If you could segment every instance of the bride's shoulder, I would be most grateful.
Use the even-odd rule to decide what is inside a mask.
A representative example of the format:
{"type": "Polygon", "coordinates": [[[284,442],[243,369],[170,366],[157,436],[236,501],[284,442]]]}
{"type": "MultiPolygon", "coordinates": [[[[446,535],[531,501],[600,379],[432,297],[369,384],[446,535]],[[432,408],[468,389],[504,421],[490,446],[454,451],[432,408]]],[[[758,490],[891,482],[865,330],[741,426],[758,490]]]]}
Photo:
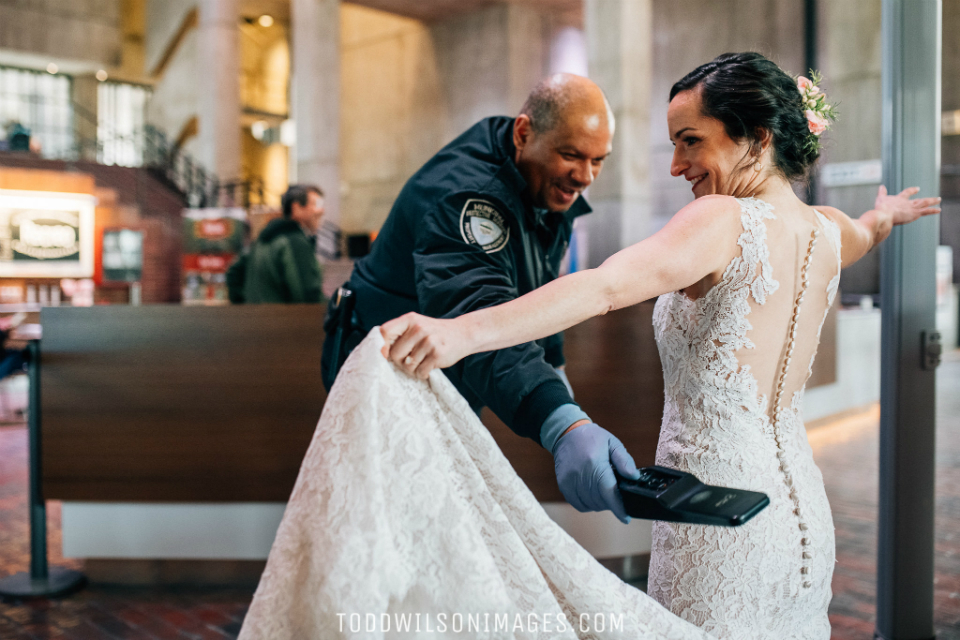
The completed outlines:
{"type": "Polygon", "coordinates": [[[823,205],[816,205],[811,207],[817,212],[823,215],[834,222],[847,218],[846,214],[834,207],[823,205]]]}
{"type": "Polygon", "coordinates": [[[720,195],[707,195],[698,198],[684,207],[678,212],[677,216],[691,222],[697,221],[712,226],[728,226],[739,228],[742,210],[740,201],[732,196],[720,195]]]}

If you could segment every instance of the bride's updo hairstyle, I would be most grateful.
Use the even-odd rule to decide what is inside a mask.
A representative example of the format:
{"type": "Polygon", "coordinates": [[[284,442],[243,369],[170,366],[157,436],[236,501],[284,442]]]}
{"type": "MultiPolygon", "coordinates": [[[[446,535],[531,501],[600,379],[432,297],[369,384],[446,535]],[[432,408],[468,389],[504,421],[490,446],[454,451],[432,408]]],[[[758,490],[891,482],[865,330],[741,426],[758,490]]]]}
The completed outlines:
{"type": "Polygon", "coordinates": [[[747,52],[743,53],[726,53],[695,69],[673,85],[670,94],[670,101],[680,92],[693,89],[700,89],[704,115],[722,122],[729,137],[738,142],[745,140],[759,152],[761,128],[772,134],[773,155],[776,166],[787,180],[796,181],[805,179],[807,170],[819,157],[819,145],[809,143],[810,129],[797,82],[774,63],[759,53],[747,52]]]}

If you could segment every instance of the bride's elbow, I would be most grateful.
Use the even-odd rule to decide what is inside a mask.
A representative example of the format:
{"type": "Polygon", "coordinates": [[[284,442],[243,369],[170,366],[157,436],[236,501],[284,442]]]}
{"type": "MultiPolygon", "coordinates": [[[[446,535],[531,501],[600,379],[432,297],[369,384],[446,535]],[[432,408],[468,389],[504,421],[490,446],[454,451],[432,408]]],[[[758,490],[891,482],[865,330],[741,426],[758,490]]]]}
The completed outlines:
{"type": "Polygon", "coordinates": [[[600,290],[601,294],[598,303],[597,315],[604,315],[611,311],[616,310],[622,307],[624,297],[622,292],[616,282],[609,279],[605,279],[600,290]]]}

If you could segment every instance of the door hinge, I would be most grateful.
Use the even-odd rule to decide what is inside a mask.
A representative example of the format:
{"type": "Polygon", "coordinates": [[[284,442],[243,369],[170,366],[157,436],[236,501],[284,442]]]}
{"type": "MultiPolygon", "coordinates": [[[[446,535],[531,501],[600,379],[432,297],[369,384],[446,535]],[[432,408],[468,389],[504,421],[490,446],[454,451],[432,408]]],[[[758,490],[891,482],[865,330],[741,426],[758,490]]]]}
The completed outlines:
{"type": "Polygon", "coordinates": [[[940,365],[943,348],[941,338],[939,331],[922,331],[922,344],[921,361],[922,369],[927,370],[934,370],[940,365]]]}

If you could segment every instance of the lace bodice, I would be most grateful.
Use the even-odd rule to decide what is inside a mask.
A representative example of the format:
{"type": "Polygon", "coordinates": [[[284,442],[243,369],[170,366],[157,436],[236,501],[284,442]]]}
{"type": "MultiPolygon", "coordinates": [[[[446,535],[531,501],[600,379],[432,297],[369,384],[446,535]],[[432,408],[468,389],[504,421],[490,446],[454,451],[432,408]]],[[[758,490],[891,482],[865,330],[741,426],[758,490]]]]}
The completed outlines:
{"type": "Polygon", "coordinates": [[[839,279],[840,233],[836,225],[817,212],[814,220],[777,218],[770,204],[756,199],[742,199],[740,253],[731,261],[717,284],[695,301],[678,291],[661,297],[655,307],[654,326],[664,371],[665,405],[657,463],[691,472],[708,483],[762,491],[770,495],[771,506],[743,528],[728,529],[656,523],[649,593],[681,616],[722,637],[829,638],[826,614],[834,554],[833,528],[821,476],[812,459],[800,413],[804,385],[811,371],[822,325],[836,292],[839,279]],[[790,402],[775,420],[771,401],[779,384],[790,402]],[[803,295],[803,259],[809,254],[806,291],[803,295]],[[815,230],[830,240],[809,246],[815,230]],[[808,361],[808,367],[790,366],[795,361],[808,361]],[[798,323],[791,343],[791,321],[798,323]]]}

